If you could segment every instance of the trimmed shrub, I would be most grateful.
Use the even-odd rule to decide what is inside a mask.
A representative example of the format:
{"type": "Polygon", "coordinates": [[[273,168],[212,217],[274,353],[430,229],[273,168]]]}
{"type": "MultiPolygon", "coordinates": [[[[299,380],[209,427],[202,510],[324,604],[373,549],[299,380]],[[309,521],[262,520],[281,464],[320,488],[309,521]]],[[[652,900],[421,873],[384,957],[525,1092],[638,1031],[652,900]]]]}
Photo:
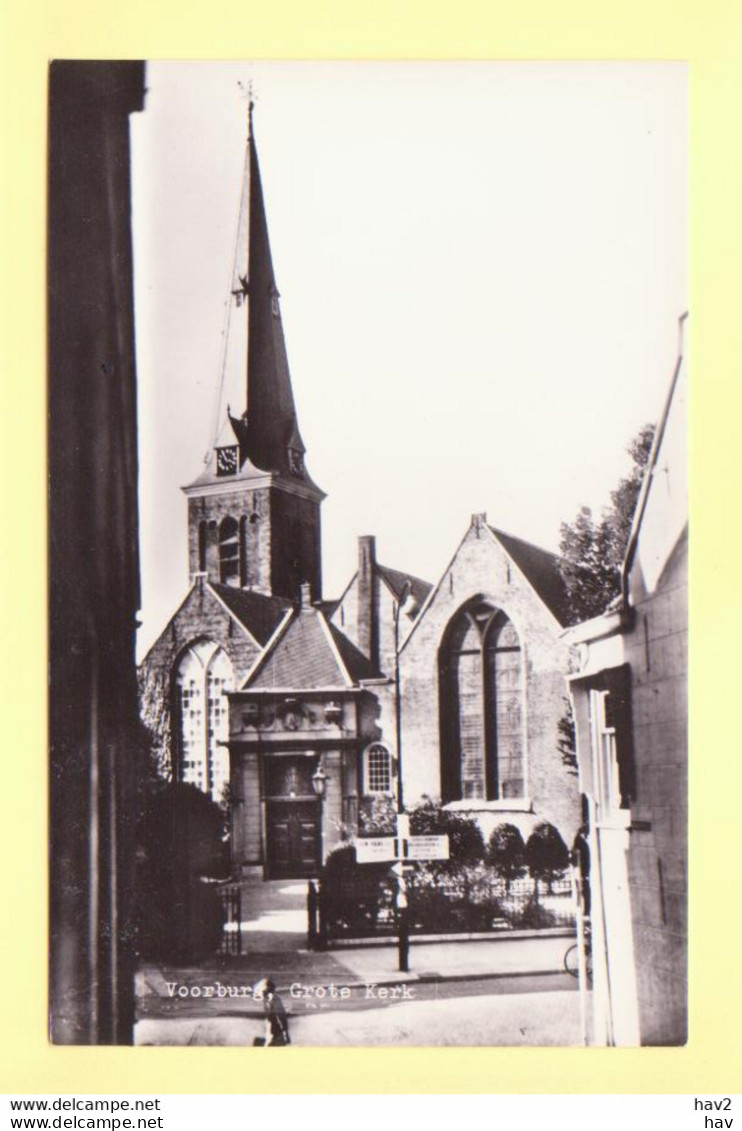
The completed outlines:
{"type": "Polygon", "coordinates": [[[508,890],[512,881],[523,876],[525,872],[525,845],[521,832],[514,824],[504,823],[494,829],[489,840],[487,854],[487,860],[498,875],[506,881],[508,890]]]}
{"type": "Polygon", "coordinates": [[[215,885],[207,881],[228,878],[229,856],[223,837],[223,816],[218,805],[194,785],[181,783],[162,783],[154,788],[148,798],[140,829],[137,875],[138,954],[145,959],[180,961],[197,961],[215,952],[221,940],[222,924],[220,897],[215,885]]]}
{"type": "Polygon", "coordinates": [[[485,845],[481,830],[475,818],[460,813],[448,811],[430,800],[410,811],[410,829],[412,835],[448,835],[450,857],[448,861],[441,862],[436,866],[446,871],[461,865],[481,863],[485,855],[485,845]]]}
{"type": "Polygon", "coordinates": [[[554,880],[562,876],[569,863],[569,854],[566,844],[556,828],[547,822],[541,822],[535,827],[526,844],[525,857],[531,876],[537,881],[541,880],[547,883],[549,891],[554,880]]]}
{"type": "Polygon", "coordinates": [[[345,844],[339,846],[329,854],[322,872],[322,893],[323,907],[330,936],[364,937],[376,933],[380,914],[383,908],[390,908],[393,904],[393,884],[388,863],[358,865],[354,845],[345,844]]]}

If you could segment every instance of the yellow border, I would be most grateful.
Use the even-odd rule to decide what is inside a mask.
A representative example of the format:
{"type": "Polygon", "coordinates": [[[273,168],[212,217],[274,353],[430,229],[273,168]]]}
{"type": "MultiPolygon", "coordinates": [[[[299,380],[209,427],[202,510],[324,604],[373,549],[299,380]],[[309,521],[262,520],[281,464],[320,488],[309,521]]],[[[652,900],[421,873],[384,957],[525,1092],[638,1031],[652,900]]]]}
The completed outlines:
{"type": "Polygon", "coordinates": [[[741,9],[738,0],[647,0],[619,5],[591,0],[526,0],[506,6],[499,0],[362,0],[210,1],[201,5],[176,0],[129,0],[117,5],[91,0],[51,0],[45,4],[6,0],[0,13],[2,232],[1,276],[3,563],[3,673],[3,801],[2,968],[0,1086],[4,1092],[439,1092],[725,1092],[742,1090],[736,1064],[741,983],[739,866],[740,728],[730,719],[740,697],[735,641],[742,640],[737,483],[742,317],[740,306],[742,171],[740,144],[741,9]],[[692,620],[691,1043],[682,1050],[289,1050],[275,1058],[232,1049],[64,1049],[46,1044],[45,785],[44,279],[45,99],[46,63],[50,57],[133,58],[219,58],[450,58],[685,59],[691,63],[692,183],[692,620]]]}

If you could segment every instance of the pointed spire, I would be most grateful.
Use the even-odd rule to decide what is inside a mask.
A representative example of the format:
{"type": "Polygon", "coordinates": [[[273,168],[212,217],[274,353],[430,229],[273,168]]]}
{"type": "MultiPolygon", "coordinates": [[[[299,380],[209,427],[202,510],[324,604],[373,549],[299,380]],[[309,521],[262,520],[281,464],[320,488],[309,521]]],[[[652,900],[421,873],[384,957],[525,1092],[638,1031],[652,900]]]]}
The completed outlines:
{"type": "Polygon", "coordinates": [[[191,486],[199,488],[230,476],[240,480],[253,478],[262,473],[277,474],[293,481],[305,496],[320,500],[326,496],[309,475],[304,464],[305,448],[298,425],[271,252],[263,193],[253,127],[254,101],[248,91],[248,133],[235,253],[230,279],[230,300],[226,306],[221,367],[211,448],[206,456],[204,469],[191,486]],[[246,308],[247,354],[247,408],[241,415],[234,415],[223,399],[229,360],[238,358],[230,349],[230,320],[235,308],[246,308]]]}
{"type": "Polygon", "coordinates": [[[246,454],[259,469],[287,473],[299,478],[305,478],[303,463],[305,448],[299,431],[280,311],[279,294],[274,273],[253,124],[253,100],[250,96],[248,113],[249,127],[249,200],[247,293],[248,297],[247,415],[246,454]]]}

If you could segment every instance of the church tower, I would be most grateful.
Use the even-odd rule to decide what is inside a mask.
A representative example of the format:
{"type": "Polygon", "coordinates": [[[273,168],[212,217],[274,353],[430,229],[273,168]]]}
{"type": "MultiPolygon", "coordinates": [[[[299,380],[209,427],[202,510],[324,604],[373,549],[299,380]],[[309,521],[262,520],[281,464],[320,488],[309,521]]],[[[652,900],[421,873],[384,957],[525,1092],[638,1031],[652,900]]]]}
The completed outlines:
{"type": "Polygon", "coordinates": [[[190,577],[204,575],[211,582],[292,600],[298,598],[302,583],[308,583],[312,600],[321,600],[321,552],[320,505],[325,495],[311,479],[305,465],[305,449],[298,426],[281,317],[280,298],[275,279],[253,126],[251,101],[249,112],[249,139],[239,238],[247,240],[246,271],[241,275],[237,256],[230,298],[237,305],[247,304],[247,410],[237,418],[227,407],[221,427],[201,475],[183,490],[188,499],[190,577]]]}

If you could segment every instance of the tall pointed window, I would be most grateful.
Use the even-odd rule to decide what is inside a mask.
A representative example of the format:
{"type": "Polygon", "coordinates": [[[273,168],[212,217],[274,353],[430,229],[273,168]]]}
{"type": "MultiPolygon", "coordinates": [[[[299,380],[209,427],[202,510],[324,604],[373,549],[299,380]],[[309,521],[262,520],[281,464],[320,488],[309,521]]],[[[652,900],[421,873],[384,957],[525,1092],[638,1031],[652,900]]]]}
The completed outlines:
{"type": "Polygon", "coordinates": [[[228,737],[228,704],[225,693],[233,689],[232,666],[226,653],[214,642],[202,641],[189,648],[179,663],[176,675],[176,684],[179,712],[179,777],[181,781],[193,784],[211,795],[216,802],[222,800],[225,786],[229,779],[228,751],[222,744],[228,737]]]}
{"type": "Polygon", "coordinates": [[[201,521],[198,526],[198,567],[200,572],[206,572],[207,556],[207,543],[208,529],[206,521],[201,521]]]}
{"type": "Polygon", "coordinates": [[[524,761],[522,655],[516,630],[506,614],[481,601],[461,611],[450,625],[440,656],[442,747],[442,792],[445,801],[521,798],[524,793],[524,761]]]}
{"type": "Polygon", "coordinates": [[[233,518],[227,515],[222,521],[219,527],[219,562],[220,580],[222,584],[239,585],[239,537],[238,522],[233,518]]]}

